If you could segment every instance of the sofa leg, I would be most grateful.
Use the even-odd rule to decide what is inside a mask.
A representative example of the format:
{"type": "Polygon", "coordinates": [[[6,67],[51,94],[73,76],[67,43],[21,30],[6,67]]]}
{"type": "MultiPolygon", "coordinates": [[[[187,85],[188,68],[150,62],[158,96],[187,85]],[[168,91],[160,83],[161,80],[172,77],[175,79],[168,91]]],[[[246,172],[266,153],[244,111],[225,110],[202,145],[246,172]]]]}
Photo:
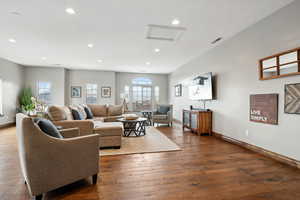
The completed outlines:
{"type": "Polygon", "coordinates": [[[43,195],[41,194],[42,195],[38,195],[34,197],[34,200],[42,200],[43,199],[43,195]]]}
{"type": "Polygon", "coordinates": [[[98,175],[96,174],[92,176],[92,180],[93,184],[96,184],[97,182],[98,175]]]}

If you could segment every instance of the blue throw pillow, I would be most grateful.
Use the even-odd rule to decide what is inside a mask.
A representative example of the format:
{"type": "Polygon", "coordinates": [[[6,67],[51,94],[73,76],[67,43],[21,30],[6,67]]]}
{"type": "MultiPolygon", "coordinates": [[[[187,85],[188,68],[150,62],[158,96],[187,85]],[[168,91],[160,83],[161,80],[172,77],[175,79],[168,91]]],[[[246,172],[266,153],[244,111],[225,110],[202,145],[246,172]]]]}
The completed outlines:
{"type": "Polygon", "coordinates": [[[40,118],[35,118],[34,121],[39,127],[42,131],[48,135],[53,137],[62,139],[63,137],[58,130],[54,124],[50,121],[46,119],[40,118]]]}
{"type": "Polygon", "coordinates": [[[74,120],[83,120],[84,119],[82,115],[79,111],[75,109],[71,109],[74,120]]]}
{"type": "Polygon", "coordinates": [[[93,117],[94,117],[92,112],[90,108],[88,106],[84,106],[84,111],[85,111],[87,115],[87,119],[93,119],[93,117]]]}
{"type": "Polygon", "coordinates": [[[159,106],[157,112],[160,114],[168,114],[166,113],[170,110],[169,106],[159,106]]]}

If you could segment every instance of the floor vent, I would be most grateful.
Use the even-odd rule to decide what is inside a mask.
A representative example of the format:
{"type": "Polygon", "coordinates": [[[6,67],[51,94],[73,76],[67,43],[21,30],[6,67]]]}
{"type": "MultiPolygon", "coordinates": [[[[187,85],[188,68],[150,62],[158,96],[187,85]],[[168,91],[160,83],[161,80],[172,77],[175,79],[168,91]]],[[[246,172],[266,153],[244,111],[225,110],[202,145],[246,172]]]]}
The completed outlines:
{"type": "Polygon", "coordinates": [[[149,24],[148,27],[148,29],[146,37],[147,39],[156,40],[172,41],[171,42],[177,41],[181,38],[183,34],[186,30],[187,29],[183,27],[165,26],[161,25],[157,25],[149,24]]]}

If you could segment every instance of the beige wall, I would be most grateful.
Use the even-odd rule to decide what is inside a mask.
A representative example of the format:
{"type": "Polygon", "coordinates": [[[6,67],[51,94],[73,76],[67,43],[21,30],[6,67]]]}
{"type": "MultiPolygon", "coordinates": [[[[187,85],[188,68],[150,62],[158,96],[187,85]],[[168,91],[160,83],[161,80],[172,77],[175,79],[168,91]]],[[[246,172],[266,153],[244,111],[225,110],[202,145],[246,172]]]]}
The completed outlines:
{"type": "Polygon", "coordinates": [[[65,101],[65,69],[63,68],[47,67],[30,67],[26,66],[25,69],[25,83],[26,87],[31,87],[34,94],[37,95],[37,82],[40,81],[49,82],[51,83],[52,97],[52,104],[57,105],[64,105],[65,101]]]}
{"type": "Polygon", "coordinates": [[[217,99],[207,104],[208,107],[214,111],[213,124],[213,130],[226,135],[293,158],[300,161],[300,151],[299,144],[300,138],[299,129],[300,115],[284,114],[284,85],[290,83],[300,83],[300,76],[290,77],[265,81],[258,81],[258,59],[300,46],[300,28],[299,24],[300,14],[300,0],[295,2],[277,12],[225,42],[181,67],[170,75],[169,87],[170,95],[170,102],[175,105],[174,117],[181,120],[181,112],[183,108],[189,109],[189,105],[199,106],[203,104],[188,99],[187,82],[186,80],[198,74],[210,72],[217,76],[217,99]],[[255,123],[249,121],[249,94],[279,93],[279,126],[255,123]],[[174,85],[179,83],[184,83],[183,93],[183,97],[174,97],[174,85]]]}
{"type": "Polygon", "coordinates": [[[18,106],[18,98],[20,91],[23,86],[24,82],[23,75],[24,71],[23,67],[19,65],[9,61],[0,58],[0,77],[3,81],[3,106],[4,116],[0,118],[0,125],[3,125],[7,123],[14,122],[15,122],[15,118],[16,110],[18,106]]]}
{"type": "Polygon", "coordinates": [[[111,72],[90,70],[67,70],[68,76],[67,74],[68,80],[68,91],[66,94],[67,97],[69,102],[68,104],[75,104],[86,103],[86,84],[97,84],[98,86],[98,98],[97,100],[99,104],[115,104],[115,94],[116,90],[115,81],[115,72],[111,72]],[[71,98],[70,94],[71,92],[70,90],[71,86],[81,86],[82,88],[82,97],[80,98],[71,98]],[[111,98],[102,98],[101,95],[101,87],[108,87],[106,86],[111,87],[112,91],[112,95],[111,98]]]}

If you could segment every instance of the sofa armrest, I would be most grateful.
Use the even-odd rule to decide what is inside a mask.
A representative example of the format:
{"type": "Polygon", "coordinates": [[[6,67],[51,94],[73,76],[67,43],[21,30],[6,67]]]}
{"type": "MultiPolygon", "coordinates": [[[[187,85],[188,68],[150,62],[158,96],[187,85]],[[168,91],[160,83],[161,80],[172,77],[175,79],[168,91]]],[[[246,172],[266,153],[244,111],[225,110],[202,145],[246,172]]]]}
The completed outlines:
{"type": "Polygon", "coordinates": [[[79,128],[80,134],[81,135],[86,135],[93,134],[94,125],[93,121],[87,120],[66,120],[62,121],[54,121],[53,123],[57,126],[61,126],[64,128],[62,129],[75,128],[79,128]]]}
{"type": "Polygon", "coordinates": [[[69,138],[76,137],[80,136],[80,132],[79,128],[69,128],[67,129],[63,129],[58,131],[63,135],[64,138],[69,138]]]}

